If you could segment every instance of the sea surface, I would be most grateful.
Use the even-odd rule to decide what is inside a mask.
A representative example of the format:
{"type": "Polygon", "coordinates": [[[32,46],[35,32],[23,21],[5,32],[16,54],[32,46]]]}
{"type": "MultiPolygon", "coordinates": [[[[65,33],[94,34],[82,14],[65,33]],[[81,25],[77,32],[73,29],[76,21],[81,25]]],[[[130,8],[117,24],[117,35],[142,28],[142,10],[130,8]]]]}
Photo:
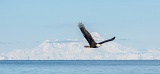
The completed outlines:
{"type": "Polygon", "coordinates": [[[114,60],[55,60],[36,60],[38,61],[31,60],[33,61],[25,60],[21,60],[17,61],[15,60],[11,61],[7,60],[3,60],[1,61],[0,62],[0,74],[160,74],[160,61],[156,60],[150,60],[152,61],[146,60],[137,61],[135,60],[120,60],[122,61],[114,60]]]}

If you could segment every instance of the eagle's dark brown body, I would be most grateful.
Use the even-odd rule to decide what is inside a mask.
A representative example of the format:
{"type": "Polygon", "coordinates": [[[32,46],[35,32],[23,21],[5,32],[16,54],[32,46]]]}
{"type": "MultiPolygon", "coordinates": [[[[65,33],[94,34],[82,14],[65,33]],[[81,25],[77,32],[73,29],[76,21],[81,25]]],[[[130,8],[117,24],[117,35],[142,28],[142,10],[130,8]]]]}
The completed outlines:
{"type": "Polygon", "coordinates": [[[81,31],[83,34],[83,35],[88,42],[90,46],[85,46],[83,47],[90,48],[99,48],[97,47],[102,46],[100,45],[106,42],[112,41],[116,38],[114,36],[113,38],[100,42],[101,43],[96,43],[89,32],[88,32],[84,26],[84,24],[83,23],[79,23],[79,27],[81,31]]]}

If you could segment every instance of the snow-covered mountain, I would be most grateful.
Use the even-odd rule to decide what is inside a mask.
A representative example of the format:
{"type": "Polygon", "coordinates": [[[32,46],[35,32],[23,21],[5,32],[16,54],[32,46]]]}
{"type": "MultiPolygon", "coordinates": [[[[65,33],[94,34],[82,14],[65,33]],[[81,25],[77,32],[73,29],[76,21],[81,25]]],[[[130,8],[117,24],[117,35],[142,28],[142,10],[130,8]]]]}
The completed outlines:
{"type": "MultiPolygon", "coordinates": [[[[126,47],[114,42],[111,42],[103,44],[103,46],[99,48],[84,48],[84,45],[88,45],[87,41],[83,41],[85,40],[83,38],[82,40],[62,42],[58,42],[56,39],[56,41],[52,43],[52,41],[48,40],[46,40],[43,42],[38,46],[34,48],[30,49],[18,49],[14,51],[8,53],[5,57],[6,60],[151,60],[160,59],[160,54],[160,50],[153,50],[139,51],[135,49],[126,47]],[[157,57],[158,55],[159,57],[157,57]]],[[[94,33],[91,33],[93,37],[96,41],[100,41],[105,40],[96,32],[92,32],[94,33]]],[[[0,58],[1,60],[1,56],[0,58]]]]}
{"type": "Polygon", "coordinates": [[[5,59],[0,53],[0,60],[4,60],[5,59]]]}

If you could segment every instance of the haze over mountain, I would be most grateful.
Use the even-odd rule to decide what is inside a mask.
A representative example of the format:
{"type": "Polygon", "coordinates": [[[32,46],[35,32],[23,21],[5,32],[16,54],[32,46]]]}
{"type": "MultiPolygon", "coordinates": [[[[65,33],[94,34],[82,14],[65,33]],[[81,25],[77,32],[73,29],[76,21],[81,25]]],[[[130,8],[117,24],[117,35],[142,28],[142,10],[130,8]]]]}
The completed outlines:
{"type": "MultiPolygon", "coordinates": [[[[43,42],[38,46],[34,48],[30,49],[18,49],[10,52],[6,55],[0,55],[0,59],[3,60],[156,60],[160,59],[160,49],[154,50],[142,50],[144,51],[137,50],[133,48],[129,48],[125,46],[123,46],[113,41],[114,42],[110,42],[103,44],[103,46],[99,48],[84,48],[84,45],[88,45],[87,41],[85,39],[77,40],[74,39],[72,42],[72,40],[66,41],[60,41],[56,40],[55,42],[49,41],[51,40],[46,40],[43,42]]],[[[92,32],[91,34],[97,43],[98,42],[105,40],[96,32],[92,32]]]]}

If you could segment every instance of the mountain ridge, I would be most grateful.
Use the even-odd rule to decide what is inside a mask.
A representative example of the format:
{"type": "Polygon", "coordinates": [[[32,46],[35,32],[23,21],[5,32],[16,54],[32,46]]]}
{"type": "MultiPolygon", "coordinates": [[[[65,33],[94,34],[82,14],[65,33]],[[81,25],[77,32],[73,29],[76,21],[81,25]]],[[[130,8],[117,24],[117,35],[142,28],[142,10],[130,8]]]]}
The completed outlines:
{"type": "MultiPolygon", "coordinates": [[[[133,48],[129,48],[125,46],[123,46],[115,42],[114,41],[103,44],[102,47],[98,48],[84,48],[85,45],[88,45],[87,41],[84,41],[84,39],[81,40],[68,42],[51,42],[50,40],[46,40],[36,47],[31,49],[24,49],[26,50],[19,49],[9,52],[7,55],[0,57],[1,60],[37,60],[151,60],[160,59],[160,57],[155,57],[159,55],[160,55],[158,52],[160,52],[160,50],[149,50],[143,51],[143,52],[133,48]]],[[[96,41],[105,40],[96,32],[91,33],[91,34],[96,41]]]]}

